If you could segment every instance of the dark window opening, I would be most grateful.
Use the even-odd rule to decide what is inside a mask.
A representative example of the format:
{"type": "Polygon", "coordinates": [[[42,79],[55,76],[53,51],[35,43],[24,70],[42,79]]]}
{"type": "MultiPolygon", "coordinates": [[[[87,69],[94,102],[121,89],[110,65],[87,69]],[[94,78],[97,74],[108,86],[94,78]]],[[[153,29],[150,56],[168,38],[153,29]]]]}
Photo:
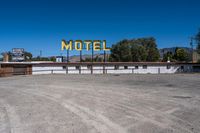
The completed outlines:
{"type": "Polygon", "coordinates": [[[128,66],[124,66],[124,69],[128,69],[128,66]]]}
{"type": "Polygon", "coordinates": [[[184,66],[181,66],[182,71],[184,68],[184,66]]]}
{"type": "Polygon", "coordinates": [[[136,66],[135,65],[135,69],[138,69],[140,67],[136,66]]]}
{"type": "Polygon", "coordinates": [[[63,66],[63,69],[66,69],[66,66],[63,66]]]}
{"type": "Polygon", "coordinates": [[[80,66],[76,66],[76,70],[79,70],[80,68],[80,66]]]}
{"type": "Polygon", "coordinates": [[[167,69],[170,69],[172,67],[169,65],[167,65],[167,69]]]}
{"type": "Polygon", "coordinates": [[[91,65],[87,65],[87,69],[91,69],[91,65]]]}
{"type": "Polygon", "coordinates": [[[143,65],[143,69],[147,69],[147,65],[143,65]]]}
{"type": "Polygon", "coordinates": [[[115,70],[120,68],[119,67],[118,65],[117,65],[116,64],[114,68],[115,70]]]}

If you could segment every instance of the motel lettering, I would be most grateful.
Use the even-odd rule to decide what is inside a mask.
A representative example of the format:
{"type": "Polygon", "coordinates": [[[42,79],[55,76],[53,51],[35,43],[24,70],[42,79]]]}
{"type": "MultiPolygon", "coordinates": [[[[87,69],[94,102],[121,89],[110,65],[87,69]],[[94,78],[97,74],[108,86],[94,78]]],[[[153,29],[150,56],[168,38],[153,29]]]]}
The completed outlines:
{"type": "Polygon", "coordinates": [[[64,40],[62,40],[61,49],[62,50],[74,50],[74,49],[78,51],[80,51],[84,49],[88,51],[91,49],[95,50],[93,51],[97,51],[104,50],[102,51],[107,51],[111,50],[106,46],[106,40],[100,41],[102,40],[93,40],[95,41],[90,40],[86,40],[82,41],[83,40],[78,40],[72,41],[74,40],[69,40],[68,42],[64,40]]]}

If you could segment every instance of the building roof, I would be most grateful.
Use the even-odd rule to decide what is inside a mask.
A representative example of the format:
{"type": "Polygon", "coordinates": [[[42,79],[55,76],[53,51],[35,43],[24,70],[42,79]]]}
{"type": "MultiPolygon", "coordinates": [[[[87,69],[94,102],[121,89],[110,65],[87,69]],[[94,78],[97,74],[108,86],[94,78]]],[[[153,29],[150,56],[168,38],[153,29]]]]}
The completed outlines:
{"type": "Polygon", "coordinates": [[[134,65],[132,66],[143,65],[149,65],[153,66],[164,65],[184,65],[188,64],[193,65],[191,64],[196,65],[200,65],[200,63],[191,63],[175,62],[169,62],[171,63],[165,62],[104,62],[106,63],[102,62],[92,62],[94,63],[90,62],[69,62],[71,63],[63,62],[59,63],[61,62],[0,62],[0,64],[11,65],[36,65],[41,66],[39,65],[46,66],[46,65],[53,66],[58,66],[71,65],[75,66],[73,65],[101,65],[99,66],[104,65],[110,66],[113,65],[120,65],[125,66],[125,65],[129,66],[134,65]]]}
{"type": "Polygon", "coordinates": [[[200,65],[199,63],[175,63],[159,62],[104,62],[106,63],[100,62],[79,62],[75,63],[40,63],[36,65],[51,65],[56,66],[71,65],[71,66],[78,65],[94,65],[98,66],[96,65],[100,66],[104,65],[109,66],[117,65],[122,66],[135,66],[139,65],[137,66],[144,65],[154,66],[169,65],[182,65],[187,64],[200,65]]]}

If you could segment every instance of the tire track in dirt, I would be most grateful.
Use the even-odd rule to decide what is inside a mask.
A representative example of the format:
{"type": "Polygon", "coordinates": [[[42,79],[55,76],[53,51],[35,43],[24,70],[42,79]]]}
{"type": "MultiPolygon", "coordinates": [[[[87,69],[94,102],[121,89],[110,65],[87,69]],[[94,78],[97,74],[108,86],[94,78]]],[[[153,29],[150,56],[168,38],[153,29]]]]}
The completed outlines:
{"type": "Polygon", "coordinates": [[[81,118],[83,122],[90,126],[92,125],[97,131],[97,132],[104,133],[114,133],[112,132],[119,133],[126,133],[126,130],[115,123],[114,123],[104,116],[96,112],[94,112],[87,108],[79,105],[68,100],[64,100],[58,99],[58,95],[54,96],[43,92],[39,92],[31,90],[21,91],[24,93],[25,93],[38,96],[43,97],[50,100],[55,102],[61,105],[81,118]]]}
{"type": "Polygon", "coordinates": [[[21,124],[20,119],[17,113],[16,112],[14,107],[8,104],[5,100],[1,99],[0,98],[0,103],[5,107],[7,115],[8,119],[7,117],[9,124],[8,122],[10,129],[10,133],[22,133],[23,129],[21,128],[23,128],[21,124]]]}
{"type": "MultiPolygon", "coordinates": [[[[82,94],[87,96],[85,98],[81,96],[82,97],[76,97],[81,101],[88,101],[92,99],[96,99],[97,100],[105,105],[107,104],[109,106],[115,108],[122,109],[126,109],[127,112],[130,112],[137,115],[140,119],[140,121],[146,122],[147,121],[153,123],[162,128],[169,128],[170,125],[174,125],[173,126],[172,129],[178,131],[182,131],[190,133],[191,132],[188,127],[188,126],[191,127],[191,124],[189,123],[188,122],[176,117],[169,114],[164,113],[149,106],[144,102],[141,103],[141,105],[146,105],[141,108],[142,109],[136,110],[135,110],[134,106],[137,106],[130,103],[121,101],[119,101],[117,102],[110,97],[105,97],[105,95],[101,93],[91,93],[91,91],[87,91],[82,94]],[[155,116],[162,118],[163,123],[160,122],[154,119],[155,116]],[[181,122],[181,125],[177,123],[177,121],[181,122]],[[171,124],[169,125],[168,125],[169,123],[171,124]],[[146,110],[147,112],[145,112],[146,110]],[[146,113],[148,112],[148,114],[146,113]],[[149,115],[150,114],[152,115],[149,115]]],[[[58,98],[58,95],[61,95],[55,92],[54,95],[55,95],[54,97],[58,98]]],[[[72,91],[74,92],[72,93],[76,93],[78,94],[79,92],[72,91]]],[[[114,93],[112,92],[112,95],[115,95],[115,91],[114,93]]],[[[122,98],[128,100],[127,97],[122,98]]],[[[52,94],[48,94],[46,95],[50,95],[52,94]]],[[[137,99],[139,98],[138,96],[137,99]]],[[[113,90],[109,90],[111,91],[113,90]]]]}
{"type": "MultiPolygon", "coordinates": [[[[184,127],[185,126],[191,126],[191,124],[186,121],[179,118],[166,113],[164,113],[149,106],[144,102],[140,103],[143,105],[147,105],[139,109],[135,110],[134,105],[122,102],[123,101],[117,102],[112,100],[114,99],[111,99],[108,97],[105,98],[105,95],[104,97],[100,97],[100,95],[96,96],[96,95],[87,94],[87,97],[80,97],[78,98],[82,101],[87,101],[90,99],[94,99],[94,98],[100,102],[106,105],[106,104],[111,107],[121,109],[126,109],[127,112],[132,112],[133,114],[137,114],[138,117],[142,119],[140,120],[152,122],[153,123],[160,127],[165,128],[170,126],[166,123],[171,123],[171,125],[176,125],[176,127],[172,129],[176,130],[178,129],[174,129],[177,128],[185,132],[192,133],[188,128],[184,127]],[[158,116],[162,119],[164,123],[162,123],[153,119],[154,116],[158,116]],[[183,125],[176,123],[176,121],[178,121],[182,123],[183,125]],[[114,101],[112,102],[110,102],[110,100],[114,101]],[[148,115],[147,112],[144,111],[148,111],[148,115]],[[89,99],[86,99],[87,98],[89,99]],[[152,115],[149,115],[150,114],[152,115]]],[[[138,106],[137,108],[139,108],[138,106]]]]}

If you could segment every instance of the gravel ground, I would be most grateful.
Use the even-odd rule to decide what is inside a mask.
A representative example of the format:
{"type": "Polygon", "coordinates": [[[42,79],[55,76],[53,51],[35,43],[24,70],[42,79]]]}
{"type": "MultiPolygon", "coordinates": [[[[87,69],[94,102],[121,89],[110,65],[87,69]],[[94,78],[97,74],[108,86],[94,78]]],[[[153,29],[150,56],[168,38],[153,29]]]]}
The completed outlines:
{"type": "Polygon", "coordinates": [[[0,133],[173,133],[200,133],[200,74],[182,74],[160,75],[152,75],[148,74],[146,75],[48,75],[26,76],[18,76],[14,77],[0,78],[0,133]]]}

